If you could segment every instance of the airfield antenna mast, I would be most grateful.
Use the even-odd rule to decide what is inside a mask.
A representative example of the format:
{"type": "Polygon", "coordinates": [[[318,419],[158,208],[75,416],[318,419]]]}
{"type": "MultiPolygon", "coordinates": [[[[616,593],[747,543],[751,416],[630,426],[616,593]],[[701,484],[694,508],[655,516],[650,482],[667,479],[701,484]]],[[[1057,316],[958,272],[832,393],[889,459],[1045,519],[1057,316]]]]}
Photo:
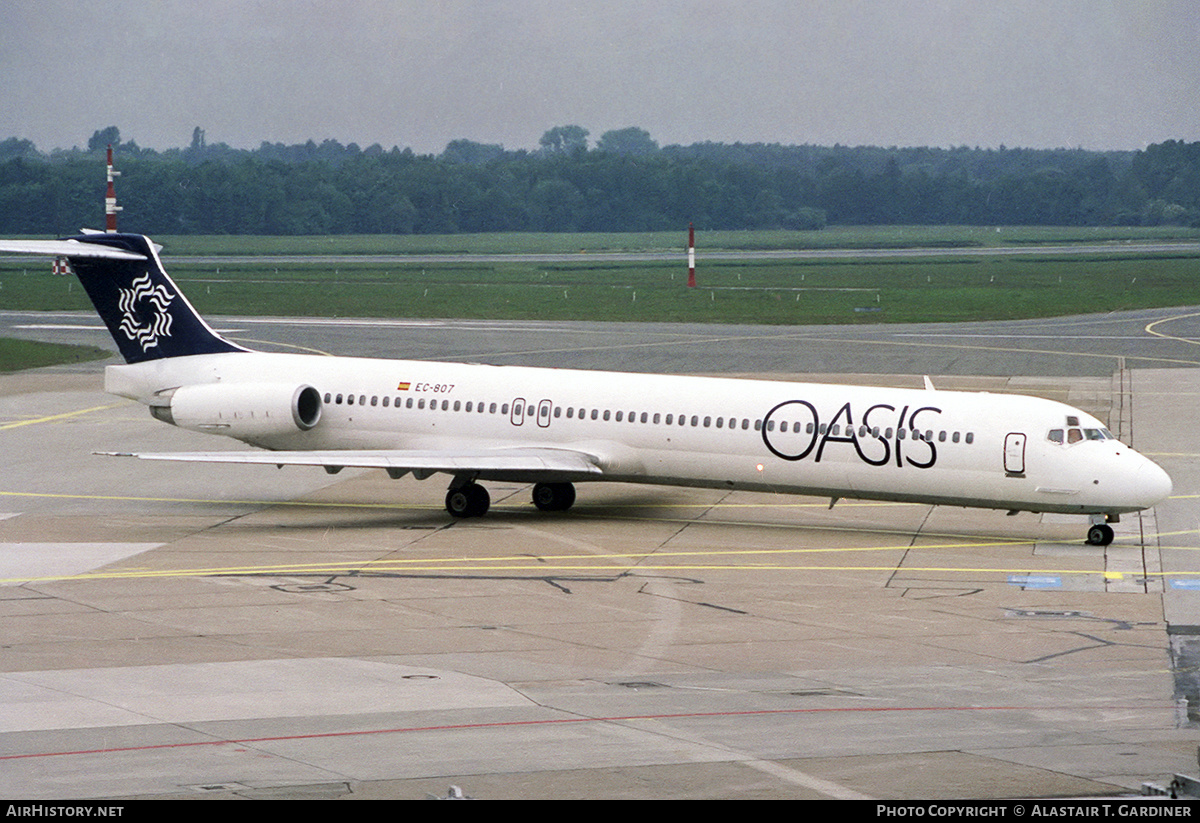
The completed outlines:
{"type": "Polygon", "coordinates": [[[105,199],[106,233],[117,233],[117,213],[123,209],[117,205],[114,184],[114,178],[121,173],[113,170],[112,145],[107,146],[107,183],[105,199]]]}
{"type": "Polygon", "coordinates": [[[688,259],[688,279],[687,286],[691,288],[696,287],[695,270],[695,252],[694,229],[693,224],[689,222],[688,259]]]}

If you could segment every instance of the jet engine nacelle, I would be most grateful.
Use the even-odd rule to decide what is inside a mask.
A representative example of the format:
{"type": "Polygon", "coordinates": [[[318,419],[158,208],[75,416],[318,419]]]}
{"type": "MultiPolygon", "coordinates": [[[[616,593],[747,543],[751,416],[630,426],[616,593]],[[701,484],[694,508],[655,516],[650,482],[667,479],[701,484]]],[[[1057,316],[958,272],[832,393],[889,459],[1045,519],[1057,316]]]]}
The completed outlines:
{"type": "Polygon", "coordinates": [[[150,410],[155,418],[184,429],[225,435],[239,439],[252,439],[292,434],[309,430],[318,424],[322,411],[322,402],[319,391],[308,385],[261,383],[249,384],[214,384],[182,386],[171,392],[165,404],[152,404],[150,410]]]}

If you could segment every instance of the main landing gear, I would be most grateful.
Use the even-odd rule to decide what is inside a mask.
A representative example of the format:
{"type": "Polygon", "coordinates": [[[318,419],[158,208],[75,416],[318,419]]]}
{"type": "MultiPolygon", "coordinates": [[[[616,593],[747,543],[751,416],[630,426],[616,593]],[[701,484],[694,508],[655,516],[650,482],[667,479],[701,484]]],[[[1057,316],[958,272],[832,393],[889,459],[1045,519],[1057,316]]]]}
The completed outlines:
{"type": "MultiPolygon", "coordinates": [[[[482,516],[487,512],[490,505],[490,496],[484,487],[473,481],[455,482],[446,493],[445,506],[448,513],[457,518],[478,517],[482,516]]],[[[534,505],[541,511],[554,512],[566,511],[575,503],[576,493],[572,483],[539,483],[534,485],[532,495],[534,505]]]]}
{"type": "Polygon", "coordinates": [[[490,496],[484,487],[474,482],[467,482],[461,485],[451,487],[446,494],[445,503],[446,510],[453,516],[459,518],[484,516],[490,505],[490,496]]]}
{"type": "Polygon", "coordinates": [[[565,511],[571,507],[575,501],[576,495],[575,489],[571,483],[538,483],[533,487],[532,496],[534,505],[541,511],[565,511]]]}

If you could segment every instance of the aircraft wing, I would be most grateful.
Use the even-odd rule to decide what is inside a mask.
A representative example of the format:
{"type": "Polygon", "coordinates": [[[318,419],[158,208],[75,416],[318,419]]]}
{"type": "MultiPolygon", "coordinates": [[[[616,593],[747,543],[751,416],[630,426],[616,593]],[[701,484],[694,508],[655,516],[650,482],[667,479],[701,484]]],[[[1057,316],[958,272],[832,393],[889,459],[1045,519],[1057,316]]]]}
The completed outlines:
{"type": "Polygon", "coordinates": [[[95,258],[125,260],[143,260],[147,258],[143,255],[100,244],[84,243],[72,240],[0,240],[0,253],[36,254],[41,255],[80,258],[95,258]]]}
{"type": "Polygon", "coordinates": [[[595,457],[578,450],[550,448],[513,448],[508,449],[446,450],[395,450],[233,451],[155,453],[126,453],[110,452],[96,453],[111,456],[135,457],[144,460],[275,465],[306,465],[327,467],[333,469],[348,467],[389,469],[425,474],[443,472],[452,474],[478,472],[483,473],[524,473],[603,474],[595,457]]]}

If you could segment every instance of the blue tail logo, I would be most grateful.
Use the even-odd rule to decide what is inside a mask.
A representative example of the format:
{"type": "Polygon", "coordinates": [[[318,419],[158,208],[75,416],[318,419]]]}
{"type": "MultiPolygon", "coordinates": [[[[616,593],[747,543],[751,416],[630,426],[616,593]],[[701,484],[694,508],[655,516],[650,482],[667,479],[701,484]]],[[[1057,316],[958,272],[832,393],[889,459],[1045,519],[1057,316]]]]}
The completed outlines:
{"type": "Polygon", "coordinates": [[[59,240],[0,240],[0,251],[53,256],[67,261],[87,293],[127,363],[195,355],[245,352],[249,350],[224,338],[207,324],[164,270],[155,244],[141,234],[89,233],[59,240]]]}
{"type": "Polygon", "coordinates": [[[110,332],[122,355],[128,363],[201,354],[242,352],[246,349],[223,338],[202,319],[163,268],[155,246],[148,238],[138,235],[104,233],[78,236],[67,241],[49,241],[71,250],[64,253],[110,332]]]}
{"type": "Polygon", "coordinates": [[[171,336],[172,317],[168,310],[175,297],[163,284],[152,284],[148,271],[133,281],[130,288],[120,288],[119,307],[124,314],[118,327],[129,339],[141,346],[143,353],[158,345],[159,339],[171,336]],[[140,305],[149,309],[139,309],[140,305]]]}

